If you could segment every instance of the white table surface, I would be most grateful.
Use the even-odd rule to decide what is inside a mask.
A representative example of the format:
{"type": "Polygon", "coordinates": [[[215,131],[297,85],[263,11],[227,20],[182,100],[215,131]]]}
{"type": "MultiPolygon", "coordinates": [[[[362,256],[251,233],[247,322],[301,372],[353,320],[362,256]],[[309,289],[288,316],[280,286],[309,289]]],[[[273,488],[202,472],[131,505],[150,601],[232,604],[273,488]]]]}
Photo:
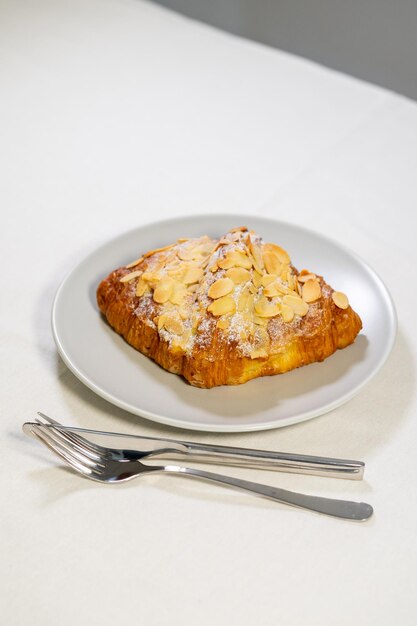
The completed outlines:
{"type": "Polygon", "coordinates": [[[417,498],[416,457],[417,423],[415,369],[417,355],[416,298],[417,104],[407,99],[292,56],[211,29],[144,2],[131,0],[4,0],[0,3],[1,271],[2,286],[1,331],[2,430],[0,622],[9,625],[140,624],[339,625],[415,625],[417,617],[415,586],[417,535],[417,498]],[[386,365],[356,398],[330,414],[284,429],[237,435],[220,435],[179,431],[129,415],[96,396],[72,375],[57,356],[50,330],[51,301],[65,274],[95,246],[125,230],[156,219],[199,212],[241,212],[281,218],[324,233],[357,252],[382,276],[395,301],[399,317],[398,340],[386,365]],[[155,476],[118,487],[101,486],[75,476],[20,430],[23,421],[34,416],[40,409],[68,423],[86,427],[361,459],[367,464],[365,481],[357,482],[233,469],[229,473],[319,495],[365,500],[374,504],[375,516],[366,524],[349,523],[319,516],[207,484],[155,476]]]}

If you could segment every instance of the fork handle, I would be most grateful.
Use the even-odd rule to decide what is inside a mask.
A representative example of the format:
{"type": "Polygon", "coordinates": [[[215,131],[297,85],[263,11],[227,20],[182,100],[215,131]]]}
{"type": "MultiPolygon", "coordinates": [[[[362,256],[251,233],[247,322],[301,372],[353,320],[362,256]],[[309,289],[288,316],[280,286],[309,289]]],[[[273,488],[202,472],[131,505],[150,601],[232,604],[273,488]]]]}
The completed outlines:
{"type": "Polygon", "coordinates": [[[236,488],[263,496],[281,503],[338,518],[360,521],[366,520],[373,514],[373,510],[372,506],[366,503],[334,499],[303,494],[249,481],[197,469],[177,466],[166,466],[160,469],[166,472],[202,479],[236,488]]]}

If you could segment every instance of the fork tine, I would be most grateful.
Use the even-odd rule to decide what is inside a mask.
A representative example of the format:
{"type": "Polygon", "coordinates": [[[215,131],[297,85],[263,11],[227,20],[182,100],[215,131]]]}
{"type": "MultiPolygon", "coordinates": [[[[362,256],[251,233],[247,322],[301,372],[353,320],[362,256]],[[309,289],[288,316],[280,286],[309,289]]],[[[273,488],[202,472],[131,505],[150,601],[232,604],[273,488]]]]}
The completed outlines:
{"type": "MultiPolygon", "coordinates": [[[[71,432],[65,431],[68,439],[83,446],[84,449],[89,449],[91,453],[96,454],[102,454],[106,451],[102,447],[88,440],[80,435],[71,432]]],[[[58,428],[63,425],[41,412],[36,413],[41,419],[36,418],[38,422],[42,423],[46,422],[48,424],[46,425],[57,426],[58,428]]],[[[60,431],[61,433],[64,431],[60,431]]]]}
{"type": "Polygon", "coordinates": [[[35,436],[55,454],[63,460],[66,464],[71,466],[76,471],[85,475],[90,476],[93,474],[93,469],[78,462],[76,459],[57,448],[49,439],[39,427],[33,427],[32,431],[35,436]]]}
{"type": "Polygon", "coordinates": [[[93,468],[99,465],[103,468],[105,466],[99,461],[93,460],[81,452],[74,450],[72,443],[65,440],[65,438],[58,436],[53,427],[40,425],[34,428],[43,434],[44,441],[47,441],[66,456],[66,458],[70,458],[86,467],[93,468]]]}
{"type": "Polygon", "coordinates": [[[55,427],[51,425],[40,424],[43,431],[47,432],[57,441],[61,442],[62,445],[72,450],[73,452],[78,453],[84,457],[87,457],[90,461],[92,463],[103,465],[104,459],[102,455],[98,452],[91,452],[90,448],[83,444],[83,442],[73,438],[69,432],[60,430],[59,427],[55,427]]]}

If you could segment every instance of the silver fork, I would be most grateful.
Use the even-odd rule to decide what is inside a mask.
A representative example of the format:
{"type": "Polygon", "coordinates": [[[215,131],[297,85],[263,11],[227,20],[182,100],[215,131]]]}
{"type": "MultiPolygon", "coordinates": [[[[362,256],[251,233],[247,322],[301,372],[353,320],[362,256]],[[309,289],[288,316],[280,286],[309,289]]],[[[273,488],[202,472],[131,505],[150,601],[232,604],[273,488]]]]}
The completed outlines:
{"type": "Polygon", "coordinates": [[[36,437],[68,465],[78,472],[93,480],[104,483],[115,483],[127,481],[146,473],[162,473],[175,474],[192,478],[198,478],[236,488],[263,496],[281,503],[339,518],[360,521],[368,519],[373,514],[373,508],[367,503],[347,501],[307,495],[202,470],[172,465],[159,466],[147,465],[137,459],[133,460],[125,456],[123,450],[117,450],[98,446],[78,435],[64,431],[51,424],[27,422],[23,425],[23,429],[26,434],[36,437]]]}

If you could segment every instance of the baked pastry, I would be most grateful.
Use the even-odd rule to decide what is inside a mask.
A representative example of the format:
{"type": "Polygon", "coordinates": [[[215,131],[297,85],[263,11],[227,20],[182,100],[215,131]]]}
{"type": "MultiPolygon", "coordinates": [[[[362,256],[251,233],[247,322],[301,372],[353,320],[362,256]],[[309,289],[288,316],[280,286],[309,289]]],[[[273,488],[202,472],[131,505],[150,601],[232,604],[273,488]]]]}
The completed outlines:
{"type": "Polygon", "coordinates": [[[215,386],[240,384],[256,377],[283,373],[303,365],[323,360],[340,348],[344,348],[353,342],[362,326],[359,316],[350,306],[346,295],[331,288],[322,277],[305,269],[299,272],[292,265],[288,253],[276,244],[266,243],[254,232],[242,227],[231,230],[217,241],[205,236],[193,239],[180,239],[174,244],[148,252],[134,262],[113,271],[99,286],[97,292],[98,306],[114,330],[125,338],[128,343],[169,371],[181,375],[194,386],[208,388],[215,386]]]}

